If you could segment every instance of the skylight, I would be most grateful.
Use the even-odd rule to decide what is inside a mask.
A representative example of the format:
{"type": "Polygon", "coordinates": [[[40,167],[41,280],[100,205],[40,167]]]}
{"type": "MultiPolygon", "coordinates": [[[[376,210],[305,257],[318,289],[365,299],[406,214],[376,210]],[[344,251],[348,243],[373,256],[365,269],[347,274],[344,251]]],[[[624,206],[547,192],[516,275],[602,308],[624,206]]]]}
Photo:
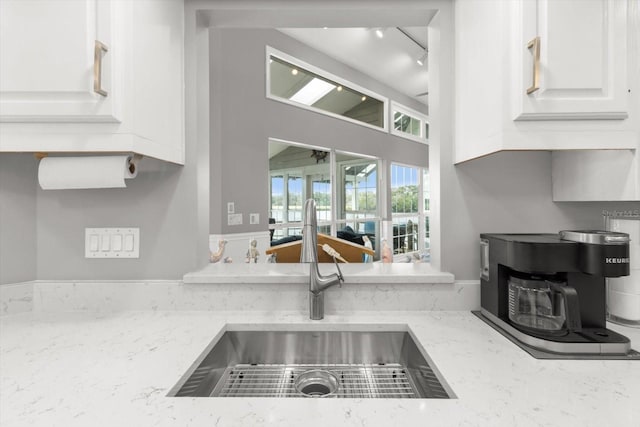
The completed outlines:
{"type": "Polygon", "coordinates": [[[310,106],[314,104],[332,90],[336,87],[336,86],[324,80],[316,78],[314,78],[291,97],[290,100],[306,105],[310,106]]]}

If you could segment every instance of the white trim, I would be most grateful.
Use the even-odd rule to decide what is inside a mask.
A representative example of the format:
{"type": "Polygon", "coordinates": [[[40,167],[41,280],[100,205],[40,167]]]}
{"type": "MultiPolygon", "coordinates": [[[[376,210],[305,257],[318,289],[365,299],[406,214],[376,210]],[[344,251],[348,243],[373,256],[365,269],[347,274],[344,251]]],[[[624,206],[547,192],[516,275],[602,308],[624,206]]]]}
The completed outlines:
{"type": "Polygon", "coordinates": [[[266,79],[265,92],[266,98],[300,108],[343,120],[355,124],[379,131],[388,133],[389,127],[389,99],[377,93],[373,92],[358,85],[312,65],[287,54],[267,45],[266,50],[265,63],[266,79]],[[341,115],[314,107],[299,103],[271,94],[270,87],[270,63],[269,61],[271,56],[279,58],[322,77],[326,78],[341,85],[357,91],[372,98],[379,100],[383,103],[383,127],[373,125],[341,115]]]}
{"type": "Polygon", "coordinates": [[[391,101],[389,116],[389,128],[391,134],[406,139],[424,144],[428,144],[428,140],[425,135],[425,124],[429,123],[429,118],[424,114],[398,103],[394,101],[391,101]],[[396,130],[394,126],[394,117],[395,112],[398,112],[420,120],[420,136],[416,136],[409,133],[396,130]]]}
{"type": "Polygon", "coordinates": [[[475,285],[479,286],[481,285],[481,281],[477,279],[465,279],[461,280],[455,280],[454,284],[461,286],[470,286],[475,285]]]}

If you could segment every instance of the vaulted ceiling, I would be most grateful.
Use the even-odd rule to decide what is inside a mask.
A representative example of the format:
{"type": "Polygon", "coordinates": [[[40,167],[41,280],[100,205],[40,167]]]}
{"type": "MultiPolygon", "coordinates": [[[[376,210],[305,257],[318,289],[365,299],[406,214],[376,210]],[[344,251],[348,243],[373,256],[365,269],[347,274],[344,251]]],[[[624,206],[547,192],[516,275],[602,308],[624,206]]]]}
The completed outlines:
{"type": "Polygon", "coordinates": [[[418,65],[416,61],[424,52],[423,47],[428,47],[427,27],[410,26],[412,27],[395,27],[381,28],[383,35],[382,39],[377,36],[374,28],[281,28],[280,31],[319,51],[324,53],[345,64],[366,74],[375,79],[428,106],[428,61],[422,66],[418,65]]]}

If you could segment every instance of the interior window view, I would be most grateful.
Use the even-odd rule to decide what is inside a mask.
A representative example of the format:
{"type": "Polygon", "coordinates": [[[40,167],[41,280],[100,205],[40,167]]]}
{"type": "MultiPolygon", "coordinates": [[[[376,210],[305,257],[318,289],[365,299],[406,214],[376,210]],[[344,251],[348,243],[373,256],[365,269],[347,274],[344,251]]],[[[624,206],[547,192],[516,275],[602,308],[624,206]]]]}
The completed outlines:
{"type": "MultiPolygon", "coordinates": [[[[381,261],[390,262],[392,257],[381,257],[382,242],[393,247],[391,255],[407,254],[402,257],[394,257],[394,262],[430,262],[427,168],[404,166],[392,164],[390,173],[380,169],[378,161],[368,160],[366,156],[356,157],[322,147],[315,148],[297,144],[292,145],[270,140],[269,145],[270,190],[269,204],[270,254],[274,254],[273,262],[285,262],[284,251],[301,248],[299,244],[279,246],[302,240],[303,202],[308,199],[315,200],[319,232],[339,238],[334,244],[343,244],[342,240],[360,245],[375,252],[360,254],[352,247],[345,247],[346,252],[355,250],[355,259],[366,262],[381,261]],[[387,202],[378,190],[379,182],[389,183],[385,193],[391,193],[390,221],[382,221],[387,202]]],[[[380,100],[365,89],[350,89],[354,85],[315,66],[269,48],[267,52],[267,84],[270,96],[278,100],[350,120],[357,124],[373,125],[385,129],[386,101],[380,100]]],[[[391,134],[426,143],[427,116],[393,101],[391,115],[391,134]]],[[[298,262],[295,252],[288,260],[298,262]]]]}
{"type": "MultiPolygon", "coordinates": [[[[362,253],[356,245],[375,250],[379,245],[381,219],[378,209],[378,177],[379,163],[377,159],[345,153],[338,151],[292,144],[271,140],[269,144],[269,157],[270,190],[269,205],[270,211],[269,224],[272,247],[302,240],[303,201],[313,199],[316,203],[318,232],[355,244],[345,249],[355,257],[355,262],[365,262],[377,260],[380,256],[362,253]],[[329,170],[337,170],[333,180],[329,170]]],[[[277,262],[286,262],[282,252],[278,252],[277,262]]],[[[299,256],[287,262],[299,262],[299,256]]]]}
{"type": "MultiPolygon", "coordinates": [[[[369,244],[376,253],[372,260],[380,260],[381,231],[385,231],[378,208],[383,203],[379,199],[378,183],[379,161],[332,151],[310,148],[300,145],[293,145],[272,140],[269,144],[270,186],[270,226],[271,246],[302,240],[302,219],[303,201],[309,198],[316,200],[318,225],[319,232],[365,246],[369,244]],[[329,172],[332,168],[338,172],[333,180],[329,172]]],[[[392,164],[390,174],[392,232],[393,254],[409,254],[405,259],[429,262],[429,196],[428,169],[392,164]]]]}
{"type": "Polygon", "coordinates": [[[0,427],[413,427],[640,427],[640,0],[0,0],[0,427]]]}

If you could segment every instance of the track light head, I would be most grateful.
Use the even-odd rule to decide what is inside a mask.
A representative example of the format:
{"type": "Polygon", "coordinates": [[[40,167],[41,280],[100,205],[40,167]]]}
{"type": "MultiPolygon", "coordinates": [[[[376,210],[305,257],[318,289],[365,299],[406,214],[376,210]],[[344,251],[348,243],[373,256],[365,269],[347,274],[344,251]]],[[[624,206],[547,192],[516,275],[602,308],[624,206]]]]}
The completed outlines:
{"type": "Polygon", "coordinates": [[[421,66],[423,66],[426,64],[428,53],[426,49],[420,55],[420,56],[416,58],[416,63],[421,66]]]}

